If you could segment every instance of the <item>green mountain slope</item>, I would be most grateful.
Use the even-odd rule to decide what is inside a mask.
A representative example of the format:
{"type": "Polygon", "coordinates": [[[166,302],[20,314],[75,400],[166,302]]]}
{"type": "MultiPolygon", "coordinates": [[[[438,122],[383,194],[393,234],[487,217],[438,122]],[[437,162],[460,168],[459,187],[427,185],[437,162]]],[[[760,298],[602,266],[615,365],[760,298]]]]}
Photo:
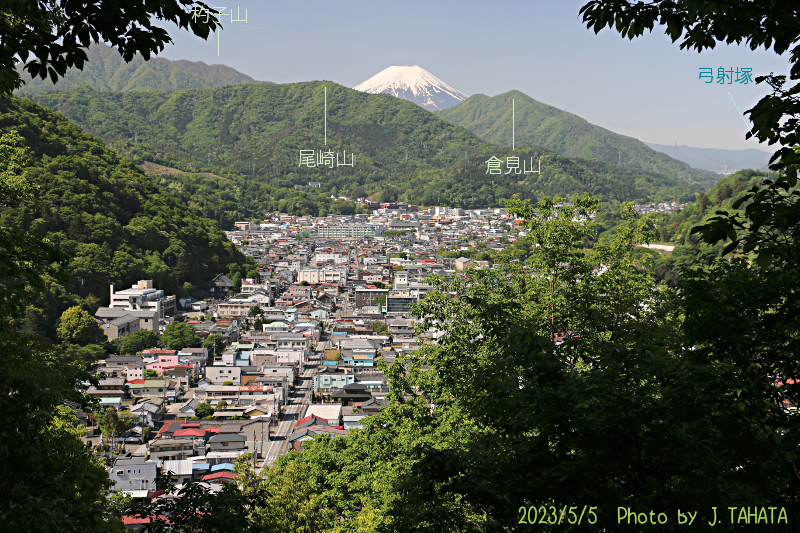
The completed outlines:
{"type": "MultiPolygon", "coordinates": [[[[667,233],[663,236],[665,241],[688,245],[695,244],[699,241],[698,237],[691,235],[691,229],[713,215],[719,210],[733,212],[732,205],[743,193],[755,185],[759,185],[768,174],[758,171],[748,169],[739,171],[721,178],[714,187],[698,196],[697,200],[688,204],[682,211],[673,214],[666,218],[665,229],[667,233]]],[[[745,206],[741,206],[739,211],[743,212],[745,206]]]]}
{"type": "Polygon", "coordinates": [[[101,43],[94,43],[87,51],[89,61],[84,64],[83,70],[72,69],[55,85],[48,79],[32,78],[19,68],[25,85],[15,92],[20,95],[38,94],[47,92],[71,90],[86,85],[100,91],[165,91],[207,88],[256,82],[256,80],[225,65],[208,65],[202,62],[194,62],[185,60],[173,61],[162,58],[152,58],[146,62],[141,55],[136,55],[130,63],[126,63],[116,49],[101,43]]]}
{"type": "Polygon", "coordinates": [[[465,129],[452,125],[410,102],[387,95],[370,95],[328,82],[309,82],[279,85],[251,84],[211,89],[158,92],[98,92],[89,88],[32,96],[34,100],[61,113],[139,163],[150,161],[184,171],[190,174],[161,176],[159,182],[205,214],[227,225],[235,218],[255,217],[265,209],[317,215],[333,194],[357,198],[374,194],[376,199],[426,205],[438,204],[470,208],[499,206],[500,200],[518,192],[526,197],[588,191],[610,201],[647,201],[678,198],[691,200],[697,187],[650,172],[600,162],[567,158],[545,148],[519,147],[513,155],[526,162],[537,155],[541,158],[542,174],[514,174],[488,175],[485,161],[491,157],[506,158],[512,150],[487,143],[465,129]],[[354,167],[309,167],[299,165],[300,150],[323,150],[356,155],[354,167]],[[201,173],[210,171],[231,181],[211,183],[201,173]],[[307,186],[310,181],[322,183],[321,189],[296,191],[295,186],[307,186]],[[327,87],[327,140],[325,136],[324,97],[327,87]]]}
{"type": "Polygon", "coordinates": [[[697,184],[706,189],[713,185],[720,176],[711,172],[693,169],[686,164],[654,150],[636,139],[619,135],[588,122],[581,118],[537,101],[517,90],[492,97],[480,94],[472,96],[454,107],[435,112],[444,120],[466,128],[488,142],[510,147],[512,143],[512,99],[514,100],[515,116],[514,138],[517,146],[528,144],[546,147],[564,156],[599,160],[624,166],[658,173],[684,181],[697,184]]]}
{"type": "MultiPolygon", "coordinates": [[[[684,209],[676,213],[655,215],[658,232],[658,241],[662,243],[672,243],[674,247],[671,252],[665,254],[651,250],[639,249],[638,253],[653,255],[655,259],[654,273],[658,279],[672,283],[679,283],[682,268],[695,264],[701,252],[719,256],[726,244],[722,242],[712,246],[702,243],[697,235],[692,235],[690,230],[721,211],[733,212],[732,205],[743,193],[761,182],[769,174],[748,169],[739,171],[721,178],[712,188],[700,194],[695,201],[688,203],[684,209]]],[[[743,212],[746,205],[740,207],[739,212],[743,212]]]]}
{"type": "Polygon", "coordinates": [[[178,200],[160,190],[143,171],[129,160],[121,158],[97,139],[56,113],[21,98],[0,99],[0,131],[17,130],[31,151],[32,159],[23,176],[39,187],[38,205],[0,210],[0,227],[44,233],[71,257],[65,267],[70,279],[65,287],[53,279],[46,297],[33,301],[31,315],[38,328],[52,337],[55,321],[66,308],[86,297],[89,307],[108,303],[110,284],[126,288],[140,279],[151,279],[169,294],[182,294],[184,281],[198,285],[210,281],[214,274],[244,268],[248,261],[227,239],[217,222],[199,217],[178,200]]]}

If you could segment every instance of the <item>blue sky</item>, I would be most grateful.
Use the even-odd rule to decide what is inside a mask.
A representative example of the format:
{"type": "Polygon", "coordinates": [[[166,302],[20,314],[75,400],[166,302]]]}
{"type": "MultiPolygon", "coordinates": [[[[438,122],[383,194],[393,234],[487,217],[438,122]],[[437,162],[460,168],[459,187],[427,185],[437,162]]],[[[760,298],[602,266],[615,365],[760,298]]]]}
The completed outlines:
{"type": "Polygon", "coordinates": [[[648,142],[731,149],[759,148],[771,150],[753,139],[745,141],[746,126],[731,99],[731,95],[743,113],[769,92],[767,85],[706,83],[698,79],[700,67],[753,68],[753,75],[788,73],[788,59],[771,52],[721,44],[714,50],[701,52],[682,50],[659,30],[631,41],[608,29],[596,34],[581,23],[578,10],[587,1],[547,0],[477,2],[468,0],[400,1],[305,0],[301,2],[262,0],[223,1],[217,4],[207,0],[209,5],[231,9],[243,19],[247,9],[247,22],[231,22],[224,16],[217,53],[217,38],[213,35],[206,41],[170,27],[175,43],[167,47],[160,57],[226,64],[257,79],[285,83],[326,79],[352,88],[390,65],[419,65],[447,83],[468,94],[482,93],[493,96],[515,88],[540,101],[566,110],[607,129],[648,142]]]}

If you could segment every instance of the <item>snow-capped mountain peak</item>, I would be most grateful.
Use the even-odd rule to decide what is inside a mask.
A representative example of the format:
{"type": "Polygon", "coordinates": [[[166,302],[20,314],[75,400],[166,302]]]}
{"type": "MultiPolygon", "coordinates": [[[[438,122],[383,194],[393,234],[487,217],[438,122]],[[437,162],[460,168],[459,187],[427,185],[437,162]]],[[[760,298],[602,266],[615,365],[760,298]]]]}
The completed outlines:
{"type": "Polygon", "coordinates": [[[468,98],[468,95],[452,87],[421,67],[416,66],[391,66],[364,82],[354,87],[355,90],[374,94],[385,93],[411,101],[431,111],[450,107],[468,98]]]}

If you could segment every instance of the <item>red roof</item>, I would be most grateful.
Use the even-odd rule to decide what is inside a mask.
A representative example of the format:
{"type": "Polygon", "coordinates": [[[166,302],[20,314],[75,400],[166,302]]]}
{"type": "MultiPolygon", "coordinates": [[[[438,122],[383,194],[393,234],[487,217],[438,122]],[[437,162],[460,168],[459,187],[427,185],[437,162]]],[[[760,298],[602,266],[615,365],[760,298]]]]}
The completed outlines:
{"type": "Polygon", "coordinates": [[[172,424],[180,424],[180,421],[174,420],[172,421],[165,421],[162,426],[158,431],[158,434],[162,434],[167,432],[172,424]]]}
{"type": "Polygon", "coordinates": [[[302,424],[315,418],[315,416],[313,415],[309,415],[297,421],[296,425],[298,426],[302,424]]]}
{"type": "Polygon", "coordinates": [[[218,472],[216,473],[207,475],[202,478],[202,481],[207,481],[212,480],[223,479],[232,480],[236,478],[235,474],[228,472],[218,472]]]}
{"type": "Polygon", "coordinates": [[[173,435],[175,437],[205,437],[206,430],[197,428],[186,428],[175,431],[173,435]]]}
{"type": "Polygon", "coordinates": [[[177,350],[173,350],[161,349],[151,348],[153,349],[147,349],[142,351],[141,353],[144,354],[154,354],[175,355],[177,352],[177,350]]]}
{"type": "Polygon", "coordinates": [[[184,422],[182,425],[183,428],[198,428],[202,425],[198,422],[184,422]]]}
{"type": "Polygon", "coordinates": [[[128,384],[144,384],[146,380],[142,379],[134,379],[136,380],[132,380],[125,382],[128,384]]]}

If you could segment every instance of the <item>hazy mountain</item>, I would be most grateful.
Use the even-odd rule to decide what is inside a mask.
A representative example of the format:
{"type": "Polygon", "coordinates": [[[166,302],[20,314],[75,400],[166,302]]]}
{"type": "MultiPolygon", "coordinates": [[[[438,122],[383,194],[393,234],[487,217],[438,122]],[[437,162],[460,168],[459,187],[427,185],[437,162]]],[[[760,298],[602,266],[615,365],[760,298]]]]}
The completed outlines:
{"type": "Polygon", "coordinates": [[[655,150],[666,154],[674,158],[685,162],[695,168],[721,173],[727,170],[728,173],[743,169],[767,170],[767,166],[772,153],[757,149],[732,150],[728,149],[699,148],[682,145],[672,146],[644,142],[646,145],[655,150]]]}
{"type": "Polygon", "coordinates": [[[173,61],[162,58],[155,58],[145,61],[141,55],[137,54],[130,63],[126,63],[116,49],[101,43],[94,43],[87,51],[89,61],[84,64],[83,71],[76,68],[68,70],[66,76],[54,85],[48,77],[45,81],[38,77],[32,80],[28,73],[19,69],[26,84],[15,92],[20,95],[26,95],[57,91],[72,90],[84,85],[100,91],[169,91],[183,89],[195,89],[244,84],[258,81],[225,65],[208,65],[202,62],[194,62],[185,60],[173,61]]]}
{"type": "Polygon", "coordinates": [[[590,123],[580,117],[537,101],[521,92],[515,90],[492,97],[480,94],[472,96],[458,105],[435,113],[440,117],[454,124],[462,126],[489,142],[506,146],[512,146],[512,99],[515,107],[515,121],[514,136],[516,146],[529,145],[543,146],[565,156],[599,160],[658,173],[709,188],[719,179],[719,175],[705,170],[694,169],[682,161],[677,160],[653,149],[637,139],[620,135],[590,123]]]}
{"type": "Polygon", "coordinates": [[[455,105],[467,99],[468,95],[452,87],[422,68],[416,66],[390,66],[353,89],[373,94],[389,94],[415,103],[430,111],[445,109],[455,105]]]}

